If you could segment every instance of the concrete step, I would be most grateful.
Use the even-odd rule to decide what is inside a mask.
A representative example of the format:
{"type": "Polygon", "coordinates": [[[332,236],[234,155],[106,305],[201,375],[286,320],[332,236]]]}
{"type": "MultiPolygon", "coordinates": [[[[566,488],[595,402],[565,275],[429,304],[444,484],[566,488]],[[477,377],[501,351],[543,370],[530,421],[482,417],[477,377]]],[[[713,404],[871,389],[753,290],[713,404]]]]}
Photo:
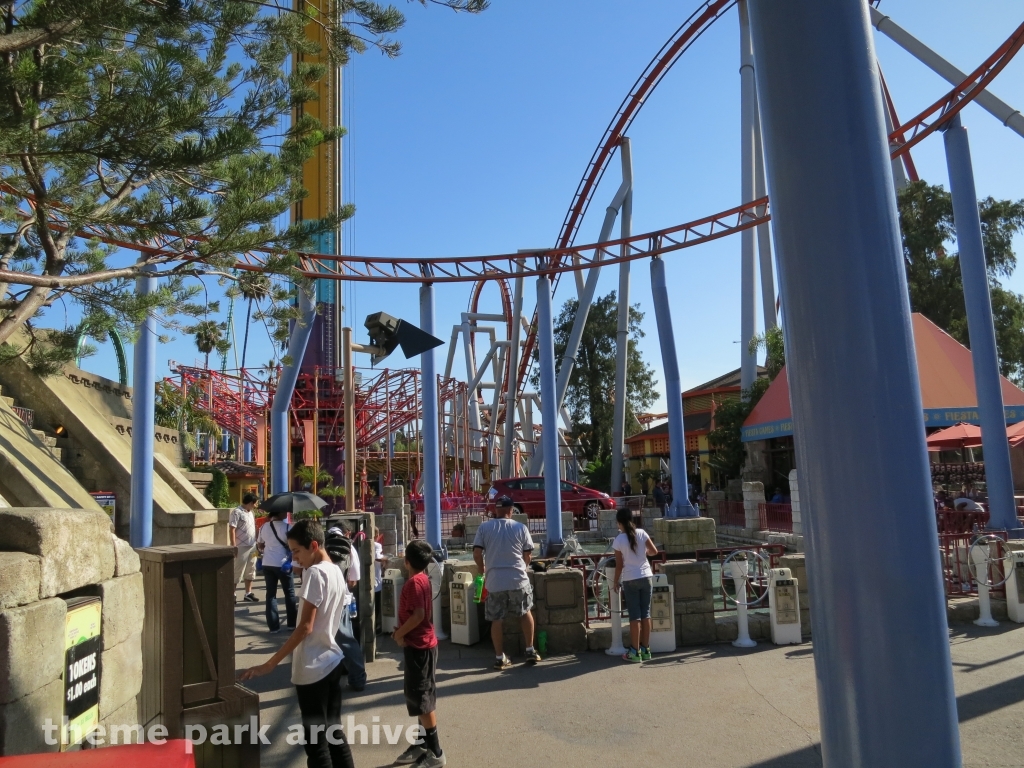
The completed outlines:
{"type": "Polygon", "coordinates": [[[41,430],[33,429],[32,432],[45,446],[52,448],[57,445],[57,438],[46,434],[41,430]]]}

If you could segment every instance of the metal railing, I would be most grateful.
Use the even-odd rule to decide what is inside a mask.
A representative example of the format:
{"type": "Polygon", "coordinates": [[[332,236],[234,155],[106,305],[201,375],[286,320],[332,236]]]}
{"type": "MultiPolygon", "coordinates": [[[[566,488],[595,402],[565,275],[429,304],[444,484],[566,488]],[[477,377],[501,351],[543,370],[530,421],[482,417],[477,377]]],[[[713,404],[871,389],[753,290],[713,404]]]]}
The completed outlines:
{"type": "Polygon", "coordinates": [[[34,410],[18,406],[11,406],[12,410],[26,426],[30,429],[34,428],[34,410]]]}
{"type": "MultiPolygon", "coordinates": [[[[765,545],[702,549],[695,552],[694,558],[701,561],[708,561],[713,563],[713,577],[717,566],[717,572],[719,580],[714,609],[716,613],[733,612],[737,609],[734,601],[731,605],[727,595],[736,598],[729,591],[732,586],[732,579],[722,578],[722,564],[728,556],[737,551],[754,551],[763,554],[769,560],[769,567],[774,568],[778,567],[780,559],[786,552],[786,546],[782,544],[765,544],[765,545]]],[[[751,594],[747,596],[755,600],[760,597],[767,588],[767,578],[753,578],[747,586],[751,594]]],[[[766,603],[763,607],[768,608],[766,603]]]]}
{"type": "Polygon", "coordinates": [[[719,521],[721,525],[733,526],[742,528],[746,527],[746,521],[744,503],[741,501],[721,501],[719,504],[719,521]]]}
{"type": "Polygon", "coordinates": [[[764,531],[786,533],[793,533],[792,508],[790,503],[760,503],[758,507],[759,523],[759,529],[764,531]]]}
{"type": "MultiPolygon", "coordinates": [[[[946,597],[974,596],[978,594],[977,580],[973,572],[974,565],[970,563],[970,547],[979,534],[975,532],[965,533],[939,533],[939,546],[946,597]]],[[[1002,540],[994,543],[990,546],[987,582],[998,585],[991,588],[991,594],[1005,596],[1004,574],[1000,572],[999,564],[1006,555],[1004,543],[1008,537],[1005,531],[986,531],[1002,540]]]]}

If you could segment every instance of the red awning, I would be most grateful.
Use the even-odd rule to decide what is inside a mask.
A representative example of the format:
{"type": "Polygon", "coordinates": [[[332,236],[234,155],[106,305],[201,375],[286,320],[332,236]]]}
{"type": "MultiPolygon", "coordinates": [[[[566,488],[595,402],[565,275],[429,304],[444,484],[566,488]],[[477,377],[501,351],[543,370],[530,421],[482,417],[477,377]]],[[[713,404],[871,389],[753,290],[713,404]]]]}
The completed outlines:
{"type": "Polygon", "coordinates": [[[982,444],[980,427],[963,422],[950,427],[937,431],[927,438],[928,449],[934,451],[946,449],[957,449],[969,447],[978,447],[982,444]]]}

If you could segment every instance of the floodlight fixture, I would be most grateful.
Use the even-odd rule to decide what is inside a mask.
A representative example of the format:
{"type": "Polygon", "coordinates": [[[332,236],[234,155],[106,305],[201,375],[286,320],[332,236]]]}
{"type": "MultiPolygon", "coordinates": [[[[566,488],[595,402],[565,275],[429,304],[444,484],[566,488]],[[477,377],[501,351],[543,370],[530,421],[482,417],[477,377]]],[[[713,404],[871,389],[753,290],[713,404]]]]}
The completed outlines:
{"type": "Polygon", "coordinates": [[[371,361],[374,366],[393,352],[396,348],[400,348],[407,359],[419,355],[436,347],[441,346],[444,342],[410,323],[383,312],[378,312],[367,316],[364,325],[369,334],[371,345],[376,348],[376,352],[371,353],[371,361]]]}

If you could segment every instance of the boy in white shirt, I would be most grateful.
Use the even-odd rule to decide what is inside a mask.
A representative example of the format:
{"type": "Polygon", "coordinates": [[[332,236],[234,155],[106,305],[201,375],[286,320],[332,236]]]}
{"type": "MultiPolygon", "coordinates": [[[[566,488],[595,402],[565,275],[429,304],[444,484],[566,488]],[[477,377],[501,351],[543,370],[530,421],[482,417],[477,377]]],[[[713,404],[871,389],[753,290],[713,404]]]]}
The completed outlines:
{"type": "Polygon", "coordinates": [[[232,546],[236,547],[234,570],[235,588],[244,576],[245,590],[244,600],[248,602],[258,602],[258,598],[251,592],[255,575],[256,547],[256,529],[253,511],[258,500],[255,494],[247,493],[242,497],[242,503],[229,514],[229,531],[232,546]]]}
{"type": "Polygon", "coordinates": [[[342,696],[341,671],[342,652],[334,637],[343,609],[342,603],[346,590],[340,570],[333,564],[324,547],[324,531],[316,520],[301,520],[288,531],[287,539],[293,558],[304,570],[299,621],[288,641],[265,663],[245,670],[239,677],[244,680],[267,674],[288,656],[292,655],[291,681],[295,685],[304,729],[307,765],[337,768],[354,768],[351,752],[342,732],[341,719],[342,696]]]}

